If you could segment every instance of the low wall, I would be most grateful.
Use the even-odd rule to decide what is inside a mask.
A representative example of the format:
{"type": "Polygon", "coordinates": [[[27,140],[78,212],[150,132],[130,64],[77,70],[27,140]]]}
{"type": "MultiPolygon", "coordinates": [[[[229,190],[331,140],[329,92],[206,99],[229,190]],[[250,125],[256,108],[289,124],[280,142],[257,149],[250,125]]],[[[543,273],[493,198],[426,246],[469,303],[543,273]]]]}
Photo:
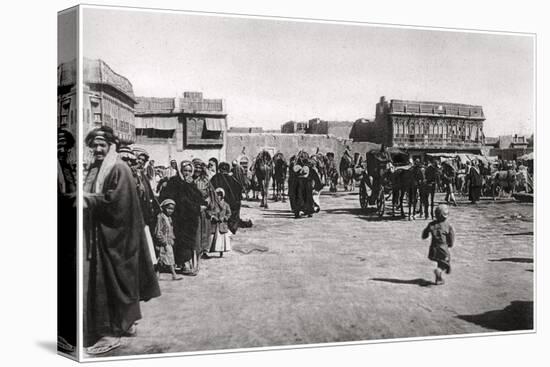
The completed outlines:
{"type": "Polygon", "coordinates": [[[155,160],[155,165],[159,165],[168,166],[171,159],[176,159],[178,163],[184,160],[191,160],[194,158],[199,158],[206,162],[209,159],[213,157],[220,161],[225,160],[225,151],[224,147],[215,149],[210,148],[200,149],[190,149],[178,150],[176,142],[175,143],[167,139],[162,141],[148,142],[142,142],[132,145],[132,147],[145,149],[149,154],[151,159],[155,160]]]}
{"type": "Polygon", "coordinates": [[[244,154],[251,158],[256,157],[259,152],[263,149],[267,149],[273,152],[282,152],[287,159],[302,149],[311,154],[316,152],[318,148],[321,153],[334,152],[336,159],[339,159],[345,150],[346,145],[349,145],[353,153],[357,152],[363,155],[367,150],[380,148],[378,144],[366,142],[353,142],[349,139],[340,138],[332,135],[296,134],[257,133],[250,134],[228,133],[227,138],[226,155],[228,160],[233,160],[241,155],[244,147],[244,154]]]}

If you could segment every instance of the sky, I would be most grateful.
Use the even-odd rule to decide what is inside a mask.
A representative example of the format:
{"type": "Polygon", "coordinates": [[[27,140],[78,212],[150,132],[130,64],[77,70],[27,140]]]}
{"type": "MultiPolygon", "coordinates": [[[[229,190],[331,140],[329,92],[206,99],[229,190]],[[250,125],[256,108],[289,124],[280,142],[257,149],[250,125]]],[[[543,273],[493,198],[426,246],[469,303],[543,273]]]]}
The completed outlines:
{"type": "Polygon", "coordinates": [[[161,97],[174,97],[186,91],[201,91],[205,98],[221,98],[225,100],[229,126],[260,126],[266,129],[278,129],[288,120],[303,121],[318,117],[324,120],[354,121],[360,118],[373,119],[376,105],[380,98],[463,103],[483,106],[485,117],[484,129],[486,136],[513,134],[530,135],[534,130],[534,37],[526,34],[467,32],[452,30],[433,30],[391,27],[271,18],[231,17],[218,15],[103,9],[85,9],[83,18],[83,53],[85,57],[102,59],[115,71],[131,80],[136,96],[161,97]]]}

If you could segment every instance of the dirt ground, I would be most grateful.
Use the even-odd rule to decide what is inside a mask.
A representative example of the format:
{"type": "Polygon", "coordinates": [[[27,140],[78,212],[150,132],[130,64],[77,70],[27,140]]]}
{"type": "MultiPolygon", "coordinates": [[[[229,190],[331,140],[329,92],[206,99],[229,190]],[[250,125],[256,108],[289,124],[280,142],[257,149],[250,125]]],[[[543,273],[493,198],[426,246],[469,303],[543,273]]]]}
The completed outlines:
{"type": "Polygon", "coordinates": [[[407,221],[386,216],[381,219],[373,213],[365,213],[360,209],[357,188],[355,192],[323,193],[320,213],[311,218],[294,219],[287,203],[270,203],[269,210],[259,209],[259,202],[243,202],[242,217],[252,219],[254,227],[240,230],[232,239],[234,250],[219,258],[203,259],[199,275],[174,282],[164,273],[161,282],[162,296],[142,305],[143,318],[138,325],[138,337],[122,339],[122,347],[104,356],[198,351],[426,336],[449,335],[531,329],[533,324],[533,205],[503,199],[496,202],[484,200],[476,205],[468,204],[463,197],[458,208],[451,207],[450,221],[456,229],[457,241],[452,250],[452,273],[445,277],[446,285],[432,286],[435,264],[427,259],[429,240],[421,240],[421,231],[428,224],[426,220],[407,221]]]}

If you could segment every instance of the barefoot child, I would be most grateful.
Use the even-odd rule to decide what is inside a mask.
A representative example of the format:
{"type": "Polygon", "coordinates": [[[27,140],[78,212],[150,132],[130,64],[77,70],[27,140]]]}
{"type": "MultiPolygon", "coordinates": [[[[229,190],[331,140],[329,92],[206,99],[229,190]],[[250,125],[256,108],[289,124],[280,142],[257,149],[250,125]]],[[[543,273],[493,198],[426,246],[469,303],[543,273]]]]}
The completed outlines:
{"type": "Polygon", "coordinates": [[[180,280],[183,278],[176,275],[174,267],[175,264],[173,248],[175,236],[174,235],[171,216],[173,214],[175,207],[175,202],[170,199],[166,199],[161,204],[162,212],[157,215],[157,223],[155,229],[155,237],[157,250],[159,254],[159,260],[157,266],[157,277],[160,277],[160,267],[165,266],[169,268],[172,275],[172,280],[180,280]]]}
{"type": "Polygon", "coordinates": [[[445,271],[448,275],[451,271],[450,260],[450,254],[449,250],[454,244],[455,233],[453,228],[446,220],[449,214],[449,210],[447,205],[441,204],[435,210],[436,220],[431,222],[422,232],[422,238],[427,239],[431,233],[431,244],[429,250],[428,258],[433,261],[437,262],[437,267],[434,271],[435,275],[435,284],[438,285],[444,284],[442,273],[445,271]]]}

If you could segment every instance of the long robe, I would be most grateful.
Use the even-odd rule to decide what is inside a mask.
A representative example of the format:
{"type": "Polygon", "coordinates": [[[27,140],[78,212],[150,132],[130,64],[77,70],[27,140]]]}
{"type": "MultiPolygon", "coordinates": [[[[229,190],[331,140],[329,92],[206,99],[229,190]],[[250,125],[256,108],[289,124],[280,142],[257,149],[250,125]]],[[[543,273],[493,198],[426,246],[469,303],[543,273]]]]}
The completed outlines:
{"type": "Polygon", "coordinates": [[[470,187],[469,188],[469,198],[471,202],[476,202],[480,200],[482,183],[482,179],[481,175],[479,171],[476,167],[471,167],[469,173],[468,172],[469,179],[468,179],[470,187]]]}
{"type": "Polygon", "coordinates": [[[208,203],[206,211],[202,211],[200,215],[199,226],[197,231],[198,241],[200,241],[201,252],[208,252],[211,246],[211,228],[212,226],[210,217],[217,214],[221,209],[219,201],[214,188],[206,176],[201,176],[203,177],[196,178],[194,183],[201,193],[204,200],[208,203]]]}
{"type": "Polygon", "coordinates": [[[229,205],[231,211],[231,215],[228,221],[228,225],[231,232],[235,234],[239,228],[240,220],[240,214],[243,186],[232,176],[227,175],[229,174],[217,173],[210,181],[214,188],[222,188],[225,192],[225,200],[229,205]]]}
{"type": "MultiPolygon", "coordinates": [[[[85,308],[86,323],[85,332],[85,344],[90,345],[103,336],[119,336],[130,328],[134,322],[141,318],[139,302],[160,296],[160,290],[148,249],[143,220],[135,182],[130,168],[118,157],[111,170],[106,175],[100,193],[92,194],[86,199],[88,209],[85,214],[85,231],[87,242],[87,258],[85,262],[85,276],[88,280],[87,284],[85,308]]],[[[92,166],[84,186],[86,192],[95,192],[97,167],[92,166]]]]}
{"type": "Polygon", "coordinates": [[[193,252],[200,253],[201,247],[197,235],[201,213],[200,206],[205,206],[208,204],[203,199],[200,191],[193,183],[186,182],[179,176],[175,176],[168,181],[167,186],[163,189],[159,199],[161,203],[166,199],[170,199],[174,200],[176,204],[174,212],[172,216],[174,228],[175,239],[174,254],[176,264],[181,265],[193,258],[193,252]]]}

